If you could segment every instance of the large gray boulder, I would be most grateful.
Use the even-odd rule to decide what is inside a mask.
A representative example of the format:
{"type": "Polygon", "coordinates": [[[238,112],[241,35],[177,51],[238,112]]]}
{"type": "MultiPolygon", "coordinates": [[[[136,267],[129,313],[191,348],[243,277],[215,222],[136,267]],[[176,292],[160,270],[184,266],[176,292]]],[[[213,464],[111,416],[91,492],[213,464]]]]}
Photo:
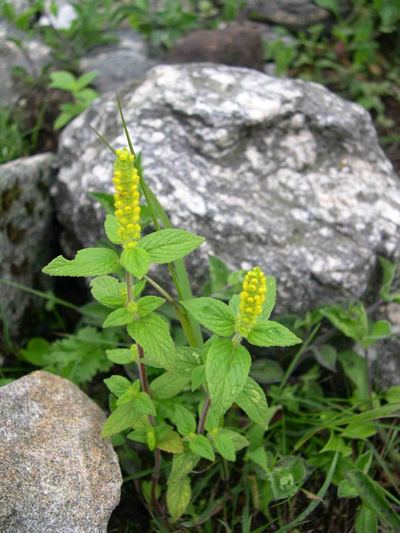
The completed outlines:
{"type": "Polygon", "coordinates": [[[66,380],[48,373],[40,371],[28,375],[0,389],[0,532],[5,533],[37,533],[41,532],[68,533],[105,533],[110,514],[119,502],[122,479],[117,457],[109,440],[103,440],[100,435],[105,416],[99,407],[74,384],[66,380]]]}
{"type": "MultiPolygon", "coordinates": [[[[37,276],[51,254],[52,228],[54,217],[49,189],[54,181],[54,155],[47,153],[15,160],[0,166],[0,278],[15,283],[29,287],[37,286],[37,276]]],[[[31,299],[31,295],[15,287],[0,283],[0,305],[2,313],[3,325],[12,334],[17,333],[19,324],[31,299]]]]}
{"type": "Polygon", "coordinates": [[[150,58],[148,46],[146,42],[139,34],[132,30],[126,29],[122,29],[117,32],[118,43],[106,45],[95,48],[80,60],[80,68],[84,73],[94,71],[99,75],[93,82],[94,87],[102,93],[111,92],[116,93],[126,82],[142,78],[147,71],[155,65],[155,60],[150,58]]]}
{"type": "MultiPolygon", "coordinates": [[[[366,289],[379,254],[394,257],[399,255],[400,205],[400,184],[389,162],[380,148],[369,114],[361,107],[339,98],[318,84],[286,79],[277,79],[255,71],[212,64],[156,66],[138,88],[127,86],[122,92],[122,104],[137,150],[142,150],[145,175],[175,224],[206,236],[207,242],[192,274],[198,279],[204,274],[204,253],[208,251],[223,258],[231,267],[238,268],[259,264],[270,274],[277,275],[279,282],[279,310],[302,312],[319,304],[361,296],[366,289]]],[[[61,168],[58,184],[58,216],[64,228],[66,247],[93,245],[102,234],[102,211],[87,194],[91,191],[111,191],[113,154],[91,132],[89,124],[103,134],[115,148],[123,146],[125,142],[114,99],[107,96],[74,121],[63,133],[59,153],[61,168]]]]}

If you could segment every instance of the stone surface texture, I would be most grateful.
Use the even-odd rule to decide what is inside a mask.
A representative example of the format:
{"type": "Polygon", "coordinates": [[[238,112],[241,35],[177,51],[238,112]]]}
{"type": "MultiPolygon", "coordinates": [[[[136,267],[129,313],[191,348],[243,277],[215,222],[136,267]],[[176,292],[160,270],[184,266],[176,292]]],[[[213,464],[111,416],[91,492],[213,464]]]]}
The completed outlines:
{"type": "MultiPolygon", "coordinates": [[[[250,19],[264,21],[284,26],[293,30],[301,30],[313,24],[325,23],[331,19],[331,15],[330,11],[319,6],[312,0],[248,0],[246,3],[246,10],[250,19]]],[[[349,6],[348,0],[338,0],[337,4],[341,12],[345,12],[349,6]]]]}
{"type": "MultiPolygon", "coordinates": [[[[31,287],[35,284],[36,277],[47,260],[50,253],[51,229],[54,217],[49,191],[54,179],[54,155],[49,153],[18,159],[0,166],[0,278],[31,287]]],[[[18,324],[24,313],[31,298],[29,294],[16,288],[1,283],[0,288],[0,305],[3,315],[7,320],[7,328],[13,335],[18,329],[18,324]]]]}
{"type": "Polygon", "coordinates": [[[105,417],[100,408],[73,383],[46,372],[39,371],[28,375],[0,389],[0,532],[5,533],[106,533],[109,516],[119,502],[122,479],[117,457],[110,442],[102,439],[100,433],[105,417]]]}
{"type": "Polygon", "coordinates": [[[191,32],[176,42],[170,50],[167,57],[169,62],[174,63],[207,62],[219,63],[232,66],[238,66],[262,70],[264,63],[264,52],[262,38],[263,29],[261,25],[253,24],[230,24],[223,28],[208,30],[198,30],[191,32]]]}
{"type": "Polygon", "coordinates": [[[94,49],[86,56],[81,59],[80,63],[80,67],[83,72],[87,72],[94,71],[98,73],[98,77],[93,81],[93,85],[102,93],[109,92],[115,92],[120,89],[122,85],[130,81],[141,78],[151,67],[155,65],[155,60],[150,58],[147,44],[141,36],[132,30],[126,29],[122,29],[117,33],[118,43],[99,47],[94,49]]]}
{"type": "MultiPolygon", "coordinates": [[[[205,251],[220,256],[232,267],[237,268],[260,264],[267,273],[277,275],[279,284],[278,310],[302,312],[317,305],[363,295],[375,266],[378,254],[394,257],[399,256],[400,204],[400,184],[389,162],[379,147],[369,114],[365,110],[334,95],[320,85],[297,80],[277,79],[256,71],[211,64],[156,66],[138,88],[127,86],[122,93],[122,104],[137,150],[142,150],[146,177],[176,225],[199,233],[208,239],[192,267],[194,277],[201,278],[205,270],[205,251]]],[[[115,148],[126,145],[113,98],[105,98],[67,127],[62,136],[59,155],[61,164],[58,191],[58,214],[66,232],[64,241],[68,247],[94,244],[102,234],[102,210],[87,196],[90,191],[111,191],[113,154],[90,132],[89,124],[103,134],[115,148]]]]}

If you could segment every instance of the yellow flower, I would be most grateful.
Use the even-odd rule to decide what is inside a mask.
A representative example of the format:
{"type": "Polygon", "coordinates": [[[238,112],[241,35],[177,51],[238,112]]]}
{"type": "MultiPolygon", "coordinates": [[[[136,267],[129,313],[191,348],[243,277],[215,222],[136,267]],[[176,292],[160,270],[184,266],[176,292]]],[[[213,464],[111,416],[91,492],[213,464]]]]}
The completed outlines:
{"type": "Polygon", "coordinates": [[[258,318],[261,314],[266,295],[267,288],[266,283],[266,277],[258,265],[248,272],[245,277],[243,283],[243,288],[240,294],[240,299],[238,319],[238,330],[243,336],[247,336],[248,334],[254,326],[258,318]]]}
{"type": "Polygon", "coordinates": [[[113,181],[115,189],[114,199],[115,211],[115,215],[120,225],[118,232],[123,244],[124,249],[131,249],[135,248],[141,235],[140,220],[140,206],[139,177],[137,171],[134,166],[134,157],[126,148],[116,150],[116,159],[114,165],[114,174],[113,181]]]}

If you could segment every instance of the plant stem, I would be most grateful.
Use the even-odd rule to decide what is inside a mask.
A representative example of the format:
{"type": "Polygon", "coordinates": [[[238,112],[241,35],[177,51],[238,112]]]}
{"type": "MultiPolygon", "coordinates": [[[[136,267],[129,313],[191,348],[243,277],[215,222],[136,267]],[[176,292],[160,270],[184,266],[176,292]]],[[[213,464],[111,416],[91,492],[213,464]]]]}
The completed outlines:
{"type": "Polygon", "coordinates": [[[189,343],[192,347],[198,347],[198,343],[187,316],[184,310],[180,304],[175,300],[171,294],[170,294],[154,280],[148,276],[143,276],[149,284],[153,286],[166,300],[169,303],[173,306],[176,312],[181,325],[187,339],[189,343]]]}
{"type": "Polygon", "coordinates": [[[198,434],[203,434],[204,432],[204,428],[206,419],[211,403],[210,397],[207,392],[206,397],[201,414],[199,420],[197,431],[198,434]]]}
{"type": "MultiPolygon", "coordinates": [[[[154,454],[154,458],[155,462],[152,477],[151,496],[154,507],[161,516],[164,514],[157,497],[157,485],[160,477],[161,459],[161,453],[159,449],[155,447],[154,454]]],[[[138,355],[138,368],[142,391],[151,396],[148,377],[145,365],[143,361],[144,357],[144,351],[142,346],[137,343],[138,355]]],[[[133,282],[132,275],[128,272],[126,272],[127,298],[128,302],[133,301],[133,282]]],[[[155,425],[155,420],[153,415],[149,415],[148,418],[150,424],[154,427],[155,425]]]]}
{"type": "Polygon", "coordinates": [[[313,329],[308,337],[304,342],[293,358],[283,377],[277,392],[281,394],[288,381],[290,377],[294,371],[302,355],[307,349],[309,345],[317,333],[321,325],[319,322],[313,329]]]}

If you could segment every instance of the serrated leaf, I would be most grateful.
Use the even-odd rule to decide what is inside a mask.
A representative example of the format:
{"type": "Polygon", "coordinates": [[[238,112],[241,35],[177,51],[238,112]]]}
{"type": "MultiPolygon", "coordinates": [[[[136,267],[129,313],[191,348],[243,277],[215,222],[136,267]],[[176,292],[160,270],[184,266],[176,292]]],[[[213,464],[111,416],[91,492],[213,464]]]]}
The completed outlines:
{"type": "Polygon", "coordinates": [[[104,382],[109,390],[113,394],[118,398],[124,394],[130,387],[132,383],[128,379],[123,376],[118,375],[114,375],[109,378],[104,379],[104,382]]]}
{"type": "Polygon", "coordinates": [[[192,452],[188,450],[183,453],[173,457],[172,466],[168,479],[168,484],[177,482],[188,475],[195,468],[199,461],[199,457],[192,453],[192,452]]]}
{"type": "Polygon", "coordinates": [[[157,296],[144,296],[137,301],[138,308],[138,312],[140,316],[145,316],[159,308],[165,301],[165,299],[157,296]]]}
{"type": "Polygon", "coordinates": [[[147,356],[151,359],[152,365],[161,368],[169,369],[173,370],[174,366],[174,359],[175,349],[173,341],[170,334],[168,326],[164,320],[154,313],[150,314],[135,321],[128,325],[128,333],[136,342],[142,346],[147,356]]]}
{"type": "Polygon", "coordinates": [[[119,235],[118,231],[120,227],[120,224],[115,216],[111,214],[107,214],[104,225],[105,232],[107,237],[111,243],[119,245],[123,242],[119,235]]]}
{"type": "Polygon", "coordinates": [[[178,433],[172,430],[168,430],[162,437],[159,441],[158,439],[156,446],[163,451],[170,453],[177,454],[181,454],[184,450],[183,442],[182,439],[178,433]]]}
{"type": "Polygon", "coordinates": [[[222,428],[220,429],[219,430],[219,434],[222,434],[228,437],[232,442],[236,451],[238,451],[248,446],[249,445],[249,441],[242,435],[236,431],[230,430],[226,428],[222,428]]]}
{"type": "Polygon", "coordinates": [[[191,490],[190,481],[189,477],[185,476],[178,481],[168,484],[167,491],[167,505],[169,513],[173,522],[174,522],[183,515],[187,508],[190,502],[191,496],[191,490]]]}
{"type": "Polygon", "coordinates": [[[205,365],[200,365],[194,368],[193,369],[191,375],[191,387],[192,391],[194,391],[200,387],[206,380],[206,378],[205,365]]]}
{"type": "Polygon", "coordinates": [[[298,337],[287,328],[277,322],[271,321],[259,321],[246,338],[252,344],[256,346],[266,347],[277,346],[290,346],[303,342],[298,337]]]}
{"type": "Polygon", "coordinates": [[[119,266],[119,259],[117,254],[112,250],[105,248],[86,248],[77,252],[75,259],[69,260],[60,255],[52,260],[47,266],[42,269],[43,273],[54,276],[100,276],[109,274],[118,270],[119,266]]]}
{"type": "Polygon", "coordinates": [[[107,358],[114,363],[123,365],[128,364],[135,361],[137,357],[137,349],[135,345],[130,348],[122,348],[112,349],[106,350],[107,358]]]}
{"type": "Polygon", "coordinates": [[[134,401],[136,411],[140,414],[145,415],[149,415],[156,416],[156,411],[154,405],[149,395],[145,392],[140,392],[137,397],[134,401]]]}
{"type": "Polygon", "coordinates": [[[172,371],[168,371],[163,374],[155,379],[151,383],[150,388],[155,398],[161,400],[171,398],[176,395],[183,390],[187,386],[189,382],[189,378],[185,375],[181,375],[172,371]]]}
{"type": "Polygon", "coordinates": [[[20,350],[20,354],[23,358],[23,359],[36,366],[45,366],[50,363],[51,359],[49,357],[51,350],[51,344],[44,339],[38,337],[30,340],[25,348],[20,350]]]}
{"type": "Polygon", "coordinates": [[[196,420],[193,414],[185,407],[181,405],[177,404],[174,408],[174,415],[172,420],[177,427],[178,430],[181,435],[185,436],[195,432],[196,430],[196,420]]]}
{"type": "Polygon", "coordinates": [[[212,433],[211,434],[215,446],[220,455],[227,460],[234,462],[236,459],[236,455],[235,448],[234,444],[229,435],[226,434],[219,431],[216,434],[212,433]]]}
{"type": "Polygon", "coordinates": [[[189,446],[192,452],[202,457],[211,461],[215,461],[215,455],[212,447],[208,439],[203,435],[198,434],[193,436],[189,442],[189,446]]]}
{"type": "Polygon", "coordinates": [[[251,363],[251,358],[249,352],[242,345],[233,344],[231,340],[217,338],[211,346],[207,354],[206,369],[207,382],[213,409],[222,415],[229,409],[243,389],[247,379],[251,363]]]}
{"type": "Polygon", "coordinates": [[[203,297],[181,302],[187,311],[201,324],[216,334],[223,336],[231,336],[235,330],[235,316],[229,307],[224,303],[215,299],[207,297],[203,297]]]}
{"type": "Polygon", "coordinates": [[[61,71],[55,71],[50,73],[50,79],[51,81],[49,86],[52,88],[62,89],[61,90],[74,92],[77,88],[77,81],[74,75],[67,71],[59,70],[61,71]]]}
{"type": "Polygon", "coordinates": [[[140,247],[148,252],[151,259],[154,263],[162,264],[171,262],[182,258],[198,247],[204,242],[204,238],[184,230],[180,229],[163,229],[152,233],[144,237],[140,241],[140,247]]]}
{"type": "Polygon", "coordinates": [[[138,246],[131,250],[124,250],[121,255],[121,265],[130,273],[139,279],[140,279],[148,272],[151,262],[149,254],[144,250],[138,246]]]}
{"type": "Polygon", "coordinates": [[[138,417],[138,414],[135,410],[135,401],[133,400],[116,407],[116,408],[106,421],[103,427],[102,432],[102,437],[109,437],[115,434],[130,428],[133,427],[138,417]]]}
{"type": "Polygon", "coordinates": [[[132,322],[134,317],[131,311],[124,307],[125,308],[119,308],[111,312],[106,319],[103,324],[103,328],[121,326],[126,325],[132,322]]]}
{"type": "Polygon", "coordinates": [[[248,377],[243,390],[236,398],[236,402],[252,421],[266,428],[268,423],[268,406],[264,391],[251,377],[248,377]]]}
{"type": "Polygon", "coordinates": [[[125,304],[126,296],[126,285],[112,276],[100,276],[91,280],[91,292],[94,298],[103,305],[109,308],[121,307],[125,304]]]}

